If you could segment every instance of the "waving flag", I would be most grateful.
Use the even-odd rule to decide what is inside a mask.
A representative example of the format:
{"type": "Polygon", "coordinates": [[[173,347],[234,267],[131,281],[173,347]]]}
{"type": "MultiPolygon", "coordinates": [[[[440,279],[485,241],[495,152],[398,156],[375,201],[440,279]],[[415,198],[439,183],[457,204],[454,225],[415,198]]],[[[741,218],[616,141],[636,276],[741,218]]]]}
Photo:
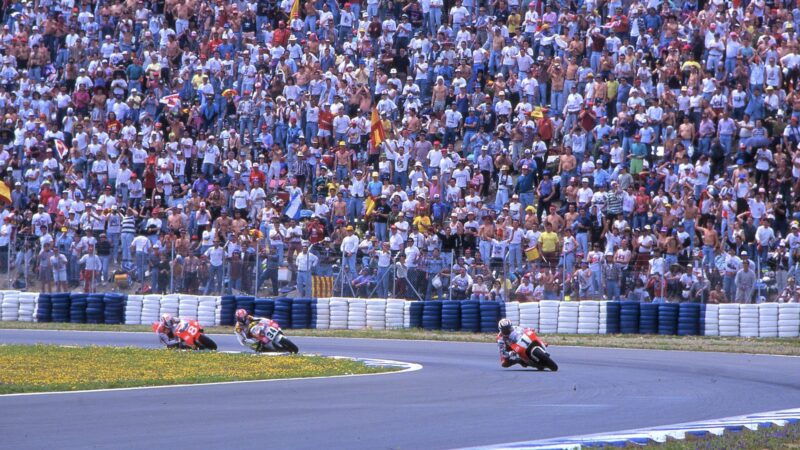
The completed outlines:
{"type": "Polygon", "coordinates": [[[294,0],[290,13],[290,19],[295,20],[293,19],[300,18],[300,0],[294,0]]]}
{"type": "Polygon", "coordinates": [[[179,94],[173,94],[161,98],[160,103],[165,105],[169,108],[173,108],[179,105],[180,99],[179,94]]]}
{"type": "Polygon", "coordinates": [[[377,108],[373,108],[371,118],[371,130],[370,134],[371,142],[374,148],[376,148],[386,139],[385,135],[385,131],[379,114],[377,108]]]}
{"type": "Polygon", "coordinates": [[[56,139],[54,141],[55,146],[55,150],[61,160],[62,160],[66,159],[69,154],[69,149],[62,140],[56,139]]]}
{"type": "Polygon", "coordinates": [[[2,200],[10,204],[12,202],[10,193],[10,189],[8,185],[4,182],[0,180],[0,200],[2,200]]]}

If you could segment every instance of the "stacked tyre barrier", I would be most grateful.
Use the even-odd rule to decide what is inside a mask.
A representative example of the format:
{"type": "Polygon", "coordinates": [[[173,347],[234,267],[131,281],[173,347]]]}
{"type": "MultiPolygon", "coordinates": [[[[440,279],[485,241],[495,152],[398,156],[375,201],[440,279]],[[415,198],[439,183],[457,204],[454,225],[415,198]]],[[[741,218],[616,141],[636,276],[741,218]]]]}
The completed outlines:
{"type": "Polygon", "coordinates": [[[86,298],[86,323],[93,324],[100,324],[104,323],[104,311],[105,307],[104,302],[104,294],[89,294],[86,298]]]}
{"type": "Polygon", "coordinates": [[[583,301],[578,303],[578,323],[577,334],[598,334],[600,331],[600,304],[596,301],[583,301]]]}
{"type": "Polygon", "coordinates": [[[758,305],[759,307],[759,333],[758,337],[767,338],[773,338],[778,337],[779,317],[779,304],[775,303],[763,303],[758,305]]]}
{"type": "Polygon", "coordinates": [[[19,306],[18,313],[18,321],[27,322],[33,322],[37,306],[38,294],[25,292],[18,295],[19,306]]]}
{"type": "MultiPolygon", "coordinates": [[[[447,331],[459,331],[461,328],[461,306],[462,302],[454,301],[446,301],[442,303],[441,318],[441,329],[447,331]]],[[[519,310],[517,305],[517,316],[519,310]]]]}
{"type": "Polygon", "coordinates": [[[432,300],[423,302],[422,327],[427,330],[437,330],[442,328],[442,301],[434,301],[432,300]]]}
{"type": "Polygon", "coordinates": [[[579,325],[579,303],[569,301],[571,302],[562,302],[559,306],[557,332],[560,334],[577,334],[579,325]]]}
{"type": "Polygon", "coordinates": [[[718,310],[719,336],[728,337],[732,337],[739,336],[740,329],[739,325],[740,317],[740,313],[739,304],[720,304],[718,310]]]}
{"type": "Polygon", "coordinates": [[[125,324],[129,324],[136,325],[141,324],[144,296],[140,295],[128,295],[125,307],[125,324]]]}
{"type": "Polygon", "coordinates": [[[528,328],[539,329],[540,307],[540,303],[531,302],[527,303],[523,303],[519,304],[520,318],[519,325],[528,328]]]}
{"type": "MultiPolygon", "coordinates": [[[[288,298],[277,298],[275,301],[275,306],[272,318],[275,321],[283,328],[287,329],[292,328],[291,322],[292,312],[292,299],[288,298]]],[[[239,304],[238,298],[236,304],[239,304]]]]}
{"type": "Polygon", "coordinates": [[[621,303],[613,301],[611,302],[602,302],[601,307],[601,324],[604,319],[605,321],[605,334],[615,334],[620,333],[620,325],[621,303]]]}
{"type": "Polygon", "coordinates": [[[461,313],[460,317],[461,321],[461,330],[471,332],[480,332],[480,302],[470,300],[460,302],[461,306],[461,313]]]}
{"type": "Polygon", "coordinates": [[[36,303],[36,315],[34,318],[35,321],[40,322],[53,322],[53,294],[39,294],[39,299],[36,303]]]}
{"type": "Polygon", "coordinates": [[[367,317],[367,307],[366,305],[367,301],[363,299],[349,299],[348,302],[347,329],[352,330],[366,329],[367,317]]]}
{"type": "Polygon", "coordinates": [[[639,324],[639,334],[658,334],[658,325],[659,313],[658,308],[659,304],[649,303],[644,303],[640,305],[639,324]]]}
{"type": "Polygon", "coordinates": [[[197,319],[202,326],[209,326],[220,323],[218,315],[219,313],[219,297],[209,296],[198,296],[197,319]]]}
{"type": "Polygon", "coordinates": [[[559,306],[561,302],[557,301],[544,300],[544,301],[539,302],[539,331],[544,334],[553,334],[558,332],[558,320],[559,306]]]}
{"type": "Polygon", "coordinates": [[[162,297],[160,301],[160,315],[168,314],[174,317],[179,317],[180,296],[177,294],[170,294],[162,297]]]}
{"type": "Polygon", "coordinates": [[[606,333],[721,336],[763,338],[800,338],[800,304],[779,304],[775,303],[703,305],[696,303],[665,303],[659,304],[589,300],[578,302],[543,301],[531,303],[478,301],[408,301],[399,299],[305,298],[256,298],[248,296],[142,295],[62,293],[40,294],[8,290],[0,292],[0,320],[11,321],[65,322],[103,324],[149,324],[159,320],[159,315],[167,313],[180,318],[197,320],[204,325],[233,325],[236,308],[241,308],[256,316],[273,318],[284,328],[348,329],[352,330],[417,328],[437,330],[495,333],[498,320],[504,316],[522,326],[536,329],[540,334],[602,334],[606,333]]]}
{"type": "Polygon", "coordinates": [[[255,316],[260,317],[273,317],[274,314],[275,302],[273,299],[263,298],[258,298],[254,300],[254,312],[255,316]]]}
{"type": "MultiPolygon", "coordinates": [[[[38,298],[35,315],[35,322],[52,322],[52,294],[40,294],[38,298]]],[[[58,322],[64,322],[67,320],[61,320],[58,322]]],[[[66,314],[68,314],[68,307],[66,311],[66,314]]],[[[65,317],[68,319],[68,316],[65,317]]]]}
{"type": "Polygon", "coordinates": [[[329,328],[335,330],[343,330],[348,328],[348,317],[349,303],[347,298],[331,298],[329,303],[330,307],[330,323],[329,328]]]}
{"type": "Polygon", "coordinates": [[[236,301],[236,297],[231,295],[227,295],[220,298],[219,317],[218,323],[224,326],[229,325],[227,326],[233,325],[235,321],[236,301]]]}
{"type": "Polygon", "coordinates": [[[800,336],[800,304],[796,303],[787,303],[785,304],[780,304],[778,312],[778,336],[782,338],[795,338],[800,336]]]}
{"type": "Polygon", "coordinates": [[[198,320],[198,314],[199,300],[197,296],[193,295],[179,294],[179,316],[184,319],[198,320]]]}
{"type": "Polygon", "coordinates": [[[160,304],[161,296],[157,295],[145,295],[143,298],[141,318],[141,323],[148,325],[158,321],[160,313],[160,304]]]}
{"type": "Polygon", "coordinates": [[[669,303],[658,304],[658,335],[673,335],[677,334],[678,324],[679,304],[669,303]]]}
{"type": "MultiPolygon", "coordinates": [[[[57,293],[50,296],[52,306],[51,319],[53,322],[66,323],[70,321],[71,304],[70,293],[57,293]]],[[[41,306],[41,299],[40,304],[41,306]]]]}
{"type": "Polygon", "coordinates": [[[399,299],[387,299],[386,304],[386,328],[393,329],[399,329],[404,327],[404,312],[406,301],[399,299]]]}
{"type": "Polygon", "coordinates": [[[2,295],[2,300],[0,300],[0,317],[4,321],[19,321],[19,304],[18,291],[5,291],[2,295]]]}
{"type": "MultiPolygon", "coordinates": [[[[330,317],[331,313],[330,306],[330,299],[321,298],[316,300],[316,314],[314,328],[319,329],[330,329],[330,317]]],[[[402,312],[401,314],[401,321],[402,319],[402,312]]]]}
{"type": "Polygon", "coordinates": [[[367,300],[366,309],[366,327],[372,329],[386,329],[386,307],[387,303],[386,300],[380,299],[367,300]]]}
{"type": "Polygon", "coordinates": [[[70,323],[87,323],[87,316],[88,294],[70,294],[70,323]]]}
{"type": "Polygon", "coordinates": [[[424,302],[409,302],[408,304],[409,308],[407,313],[409,318],[407,328],[422,328],[423,324],[423,320],[424,302]]]}
{"type": "Polygon", "coordinates": [[[678,324],[677,334],[681,336],[700,335],[700,321],[701,305],[698,303],[682,303],[679,305],[678,324]]]}
{"type": "Polygon", "coordinates": [[[740,311],[739,318],[739,336],[744,337],[759,337],[759,305],[755,304],[741,304],[739,310],[740,311]]]}
{"type": "Polygon", "coordinates": [[[620,303],[619,332],[623,334],[639,334],[640,309],[641,303],[633,301],[624,301],[620,303]]]}
{"type": "Polygon", "coordinates": [[[496,332],[497,330],[497,324],[502,316],[501,312],[500,303],[496,302],[480,302],[480,326],[481,332],[487,333],[496,332]]]}
{"type": "Polygon", "coordinates": [[[311,328],[312,322],[312,300],[307,298],[294,299],[291,303],[291,327],[293,328],[304,329],[311,328]]]}
{"type": "Polygon", "coordinates": [[[719,305],[715,304],[709,304],[705,305],[702,311],[702,334],[705,336],[720,336],[719,321],[719,305]]]}
{"type": "Polygon", "coordinates": [[[120,324],[124,323],[125,313],[125,308],[127,297],[126,295],[115,293],[106,293],[103,298],[104,306],[104,324],[120,324]]]}

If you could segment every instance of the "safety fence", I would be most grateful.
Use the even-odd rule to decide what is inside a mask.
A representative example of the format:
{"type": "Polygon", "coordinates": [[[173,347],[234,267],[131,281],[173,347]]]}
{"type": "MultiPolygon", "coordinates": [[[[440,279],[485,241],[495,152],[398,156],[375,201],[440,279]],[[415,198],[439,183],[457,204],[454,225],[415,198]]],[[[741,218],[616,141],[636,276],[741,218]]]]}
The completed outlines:
{"type": "Polygon", "coordinates": [[[495,332],[498,320],[505,316],[521,326],[534,328],[543,334],[637,334],[763,337],[800,337],[800,303],[722,304],[672,303],[642,303],[630,301],[531,302],[449,301],[408,301],[400,299],[308,298],[257,298],[250,296],[201,296],[177,294],[163,295],[82,294],[41,294],[13,291],[0,291],[0,321],[125,324],[149,324],[157,321],[161,314],[168,313],[180,318],[195,319],[205,325],[233,325],[236,310],[242,308],[257,316],[270,317],[286,328],[305,329],[311,328],[344,330],[420,328],[430,330],[477,332],[495,332]]]}

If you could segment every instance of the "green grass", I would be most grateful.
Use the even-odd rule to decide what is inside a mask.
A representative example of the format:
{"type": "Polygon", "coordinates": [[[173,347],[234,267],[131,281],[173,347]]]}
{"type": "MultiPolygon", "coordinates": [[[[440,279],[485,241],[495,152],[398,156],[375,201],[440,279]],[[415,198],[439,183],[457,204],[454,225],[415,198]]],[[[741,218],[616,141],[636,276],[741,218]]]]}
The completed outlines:
{"type": "MultiPolygon", "coordinates": [[[[789,424],[783,427],[776,426],[763,428],[753,431],[746,429],[740,432],[725,432],[722,436],[708,435],[701,437],[688,436],[685,440],[668,439],[665,443],[642,446],[630,445],[624,448],[631,449],[662,450],[734,450],[791,449],[800,449],[800,424],[789,424]]],[[[617,449],[621,447],[604,447],[608,450],[617,449]]]]}
{"type": "Polygon", "coordinates": [[[337,359],[318,356],[261,356],[250,353],[235,354],[211,352],[197,352],[121,347],[71,347],[47,345],[0,345],[0,394],[34,392],[65,391],[234,381],[279,379],[389,372],[398,369],[387,367],[369,367],[362,363],[347,359],[337,359]]]}
{"type": "MultiPolygon", "coordinates": [[[[746,353],[800,356],[800,338],[735,338],[692,336],[626,335],[543,335],[544,340],[550,344],[560,346],[578,346],[670,350],[746,353]]],[[[303,330],[286,330],[289,335],[300,336],[387,339],[427,340],[470,342],[495,342],[495,333],[478,333],[435,331],[416,329],[378,330],[327,330],[305,329],[303,330]]],[[[56,330],[112,331],[152,332],[150,325],[101,325],[79,324],[11,322],[0,322],[0,329],[33,329],[56,330]]],[[[206,332],[213,334],[232,334],[232,327],[206,327],[206,332]]]]}

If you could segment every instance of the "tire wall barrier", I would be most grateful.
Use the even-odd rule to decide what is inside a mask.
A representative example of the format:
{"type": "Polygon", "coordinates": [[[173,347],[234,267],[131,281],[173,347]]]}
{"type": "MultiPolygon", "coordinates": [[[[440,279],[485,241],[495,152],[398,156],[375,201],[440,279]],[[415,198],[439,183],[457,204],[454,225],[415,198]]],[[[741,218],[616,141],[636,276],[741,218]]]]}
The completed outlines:
{"type": "Polygon", "coordinates": [[[308,298],[255,298],[251,296],[199,296],[182,294],[160,295],[126,295],[115,293],[61,293],[41,294],[2,289],[0,293],[0,320],[7,321],[148,325],[159,320],[160,315],[166,313],[185,319],[196,319],[203,325],[231,326],[234,322],[236,309],[245,309],[250,314],[274,319],[284,328],[305,329],[309,328],[342,330],[419,328],[430,330],[495,333],[499,319],[504,317],[521,326],[535,329],[542,334],[640,334],[721,336],[759,338],[800,338],[800,303],[729,304],[665,303],[661,304],[588,300],[580,302],[543,301],[539,302],[443,301],[408,301],[399,299],[308,298]]]}

